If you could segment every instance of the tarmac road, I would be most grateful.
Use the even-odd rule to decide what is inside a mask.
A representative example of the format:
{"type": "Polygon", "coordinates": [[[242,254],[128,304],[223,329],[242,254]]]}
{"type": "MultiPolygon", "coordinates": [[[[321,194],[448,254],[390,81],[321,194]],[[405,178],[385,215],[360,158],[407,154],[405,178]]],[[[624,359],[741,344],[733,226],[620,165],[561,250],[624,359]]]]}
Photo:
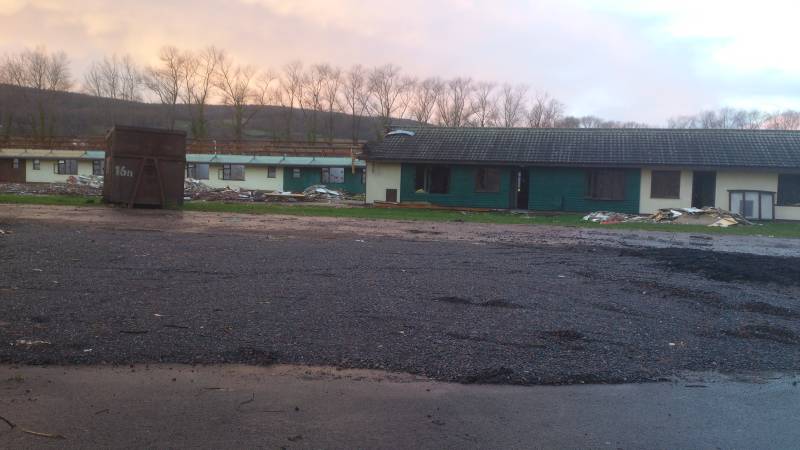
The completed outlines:
{"type": "Polygon", "coordinates": [[[711,375],[677,382],[613,385],[533,386],[460,385],[372,371],[341,371],[329,368],[275,366],[263,368],[230,365],[205,367],[161,365],[136,367],[0,367],[0,414],[18,426],[12,430],[0,421],[0,448],[491,448],[753,448],[792,449],[800,442],[800,389],[797,378],[776,376],[765,379],[731,380],[711,375]],[[26,434],[21,428],[62,438],[26,434]]]}
{"type": "Polygon", "coordinates": [[[215,228],[193,233],[18,220],[4,226],[13,232],[0,238],[0,364],[187,363],[306,364],[406,372],[449,382],[518,384],[618,383],[667,379],[687,371],[718,371],[726,373],[797,372],[800,367],[800,260],[795,258],[723,253],[690,249],[620,249],[604,246],[421,240],[339,233],[292,237],[258,230],[230,233],[215,228]]]}

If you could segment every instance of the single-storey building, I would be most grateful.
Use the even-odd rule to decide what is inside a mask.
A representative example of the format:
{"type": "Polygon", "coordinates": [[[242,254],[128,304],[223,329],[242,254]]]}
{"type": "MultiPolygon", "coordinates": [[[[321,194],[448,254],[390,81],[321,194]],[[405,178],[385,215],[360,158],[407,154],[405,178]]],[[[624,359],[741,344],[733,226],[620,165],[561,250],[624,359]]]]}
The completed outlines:
{"type": "MultiPolygon", "coordinates": [[[[187,154],[186,177],[197,179],[210,186],[220,188],[228,187],[252,190],[303,192],[306,187],[316,184],[324,184],[330,188],[356,194],[365,192],[365,162],[346,157],[292,156],[262,156],[219,154],[187,154]]],[[[71,176],[104,175],[105,151],[14,149],[0,149],[0,182],[34,182],[51,183],[68,182],[71,176]]]]}
{"type": "Polygon", "coordinates": [[[597,210],[650,214],[661,208],[716,206],[759,220],[800,220],[800,131],[740,130],[626,129],[554,129],[421,127],[391,130],[382,141],[368,144],[361,158],[367,161],[366,202],[427,202],[435,205],[529,210],[587,212],[597,210]]]}

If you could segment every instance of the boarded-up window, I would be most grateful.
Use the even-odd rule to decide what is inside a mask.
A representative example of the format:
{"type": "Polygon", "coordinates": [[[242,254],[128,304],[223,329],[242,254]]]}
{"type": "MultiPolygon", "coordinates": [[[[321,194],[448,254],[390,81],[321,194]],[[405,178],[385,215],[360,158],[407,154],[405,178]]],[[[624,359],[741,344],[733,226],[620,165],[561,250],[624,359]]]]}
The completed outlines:
{"type": "Polygon", "coordinates": [[[103,176],[104,174],[104,161],[102,160],[96,160],[92,161],[92,174],[96,176],[103,176]]]}
{"type": "Polygon", "coordinates": [[[241,164],[224,164],[222,171],[222,180],[234,180],[241,181],[245,180],[245,166],[241,164]]]}
{"type": "Polygon", "coordinates": [[[40,170],[40,160],[36,159],[34,160],[33,161],[33,170],[40,170]]]}
{"type": "Polygon", "coordinates": [[[680,171],[662,171],[652,171],[651,176],[651,198],[672,199],[676,199],[680,198],[680,189],[681,175],[680,171]]]}
{"type": "Polygon", "coordinates": [[[595,169],[587,171],[586,182],[586,196],[591,199],[598,200],[607,200],[620,201],[625,199],[625,171],[617,169],[595,169]]]}
{"type": "Polygon", "coordinates": [[[484,192],[495,193],[500,191],[500,186],[501,174],[500,169],[494,168],[478,168],[476,172],[476,177],[475,192],[484,192]]]}
{"type": "Polygon", "coordinates": [[[267,177],[270,178],[276,178],[277,168],[273,166],[271,166],[267,168],[267,177]]]}
{"type": "Polygon", "coordinates": [[[54,166],[54,172],[61,175],[78,175],[78,160],[58,160],[54,166]]]}
{"type": "Polygon", "coordinates": [[[322,184],[339,184],[344,183],[344,168],[335,168],[322,168],[322,184]]]}
{"type": "Polygon", "coordinates": [[[201,163],[187,163],[186,177],[194,179],[209,179],[209,164],[201,163]]]}
{"type": "Polygon", "coordinates": [[[800,174],[779,174],[778,191],[778,205],[785,206],[800,206],[800,174]]]}

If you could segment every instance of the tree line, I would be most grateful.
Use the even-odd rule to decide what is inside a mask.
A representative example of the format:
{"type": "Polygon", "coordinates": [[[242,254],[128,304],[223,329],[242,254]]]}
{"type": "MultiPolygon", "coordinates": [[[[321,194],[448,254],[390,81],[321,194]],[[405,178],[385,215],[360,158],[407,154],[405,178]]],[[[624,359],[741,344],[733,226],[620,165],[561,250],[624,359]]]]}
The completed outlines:
{"type": "MultiPolygon", "coordinates": [[[[211,105],[224,105],[230,117],[226,121],[235,140],[244,139],[253,118],[266,107],[280,107],[281,124],[276,124],[276,135],[288,140],[299,138],[297,129],[302,128],[304,141],[333,140],[337,121],[348,120],[351,138],[357,141],[364,117],[376,118],[378,133],[399,119],[446,127],[619,128],[647,128],[646,123],[609,121],[593,116],[577,117],[566,115],[566,105],[544,92],[532,90],[528,85],[480,81],[467,77],[444,79],[438,77],[418,78],[406,75],[398,65],[390,64],[370,68],[359,65],[344,69],[328,64],[305,65],[294,61],[277,70],[260,68],[237,62],[228,52],[213,46],[195,50],[166,46],[160,50],[157,64],[141,66],[129,55],[104,57],[93,62],[81,77],[73,77],[68,56],[63,52],[50,52],[42,47],[5,55],[0,62],[0,83],[23,88],[21,101],[29,105],[28,114],[20,115],[13,109],[1,111],[0,123],[5,133],[26,134],[42,138],[52,136],[58,119],[49,106],[56,92],[83,92],[97,99],[99,109],[110,101],[158,103],[165,112],[161,126],[176,129],[176,109],[188,108],[190,136],[201,139],[210,137],[207,109],[211,105]]],[[[675,128],[771,128],[800,129],[800,113],[788,111],[773,114],[724,108],[670,119],[667,126],[675,128]]]]}

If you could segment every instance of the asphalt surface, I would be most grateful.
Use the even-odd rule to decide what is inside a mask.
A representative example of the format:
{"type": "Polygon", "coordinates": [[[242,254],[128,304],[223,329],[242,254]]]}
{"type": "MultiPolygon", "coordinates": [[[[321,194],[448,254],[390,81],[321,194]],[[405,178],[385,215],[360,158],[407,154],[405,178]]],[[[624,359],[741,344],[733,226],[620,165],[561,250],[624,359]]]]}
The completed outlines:
{"type": "Polygon", "coordinates": [[[418,240],[352,234],[284,236],[254,231],[239,233],[216,230],[188,233],[97,226],[17,221],[3,227],[13,232],[0,237],[0,363],[22,364],[239,363],[262,365],[289,363],[397,371],[464,383],[538,384],[605,383],[662,380],[690,371],[717,371],[725,373],[796,372],[800,367],[799,259],[681,249],[623,249],[586,245],[418,240]]]}
{"type": "Polygon", "coordinates": [[[0,448],[432,448],[484,449],[488,448],[607,449],[667,448],[794,449],[800,441],[800,429],[796,423],[800,410],[800,389],[794,376],[733,380],[710,375],[679,382],[612,385],[530,386],[464,385],[421,380],[405,375],[320,368],[290,367],[138,365],[131,367],[0,367],[0,414],[17,426],[12,429],[0,420],[0,448]]]}

